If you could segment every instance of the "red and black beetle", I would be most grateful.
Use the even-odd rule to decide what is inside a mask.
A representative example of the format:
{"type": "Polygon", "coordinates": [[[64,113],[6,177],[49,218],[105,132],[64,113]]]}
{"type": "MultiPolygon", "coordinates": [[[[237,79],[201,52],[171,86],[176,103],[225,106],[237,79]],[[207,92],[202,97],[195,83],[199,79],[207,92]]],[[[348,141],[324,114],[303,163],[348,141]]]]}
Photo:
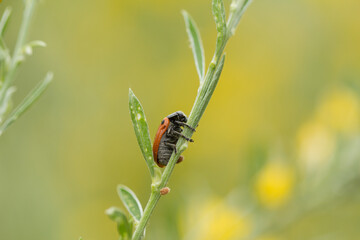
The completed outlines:
{"type": "MultiPolygon", "coordinates": [[[[193,142],[193,140],[186,137],[182,134],[183,129],[180,127],[182,126],[190,127],[189,128],[194,131],[196,130],[187,124],[187,118],[185,114],[181,111],[177,111],[169,115],[163,119],[159,127],[154,140],[153,146],[153,150],[154,160],[159,167],[165,167],[168,163],[173,151],[176,153],[176,144],[179,138],[182,137],[188,141],[193,142]]],[[[181,162],[184,157],[180,156],[177,162],[181,162]]]]}

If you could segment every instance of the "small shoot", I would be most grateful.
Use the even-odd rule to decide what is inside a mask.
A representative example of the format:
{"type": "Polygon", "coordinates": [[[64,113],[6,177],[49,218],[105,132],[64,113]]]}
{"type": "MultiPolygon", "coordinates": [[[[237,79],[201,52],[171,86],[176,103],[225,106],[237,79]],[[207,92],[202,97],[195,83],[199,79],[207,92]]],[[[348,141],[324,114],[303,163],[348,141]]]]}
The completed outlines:
{"type": "Polygon", "coordinates": [[[204,51],[201,38],[200,33],[195,22],[191,16],[184,10],[182,12],[184,19],[186,27],[186,29],[189,39],[194,58],[196,67],[199,76],[200,82],[200,86],[203,83],[205,74],[205,60],[204,51]]]}
{"type": "Polygon", "coordinates": [[[119,196],[126,208],[136,222],[139,222],[143,214],[143,210],[140,202],[136,196],[134,192],[127,187],[122,185],[119,185],[117,189],[118,193],[119,196]]]}

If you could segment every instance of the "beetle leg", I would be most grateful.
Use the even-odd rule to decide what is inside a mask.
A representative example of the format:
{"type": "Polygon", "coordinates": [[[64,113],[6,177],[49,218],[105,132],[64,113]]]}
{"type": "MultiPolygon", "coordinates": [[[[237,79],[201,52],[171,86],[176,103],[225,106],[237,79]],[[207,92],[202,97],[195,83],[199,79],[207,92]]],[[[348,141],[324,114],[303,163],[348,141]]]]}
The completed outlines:
{"type": "Polygon", "coordinates": [[[176,121],[174,122],[181,126],[185,126],[192,130],[194,132],[197,130],[186,123],[178,121],[176,121]]]}
{"type": "Polygon", "coordinates": [[[191,139],[187,137],[181,133],[176,131],[173,131],[174,133],[186,139],[187,141],[194,142],[193,139],[191,139]]]}
{"type": "Polygon", "coordinates": [[[176,145],[171,143],[165,142],[164,143],[165,145],[170,147],[175,151],[175,155],[177,152],[176,145]]]}

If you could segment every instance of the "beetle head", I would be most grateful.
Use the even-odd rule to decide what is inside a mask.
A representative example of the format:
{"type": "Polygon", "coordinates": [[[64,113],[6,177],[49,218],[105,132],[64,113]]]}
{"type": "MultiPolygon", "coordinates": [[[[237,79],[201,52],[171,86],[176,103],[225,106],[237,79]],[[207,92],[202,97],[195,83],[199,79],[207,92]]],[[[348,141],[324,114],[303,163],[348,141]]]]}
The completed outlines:
{"type": "Polygon", "coordinates": [[[167,116],[167,117],[170,121],[171,122],[178,121],[186,123],[187,122],[187,118],[185,114],[181,111],[176,111],[178,112],[175,112],[167,116]]]}

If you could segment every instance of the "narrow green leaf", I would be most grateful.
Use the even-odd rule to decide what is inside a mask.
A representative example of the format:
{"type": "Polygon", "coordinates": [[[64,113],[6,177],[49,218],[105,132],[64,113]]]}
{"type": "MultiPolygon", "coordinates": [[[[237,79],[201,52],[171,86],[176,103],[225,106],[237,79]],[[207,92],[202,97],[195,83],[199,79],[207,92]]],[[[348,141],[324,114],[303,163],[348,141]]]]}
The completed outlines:
{"type": "Polygon", "coordinates": [[[215,20],[216,26],[218,33],[225,34],[226,30],[226,19],[225,8],[224,4],[222,0],[213,0],[212,3],[212,7],[213,15],[215,20]]]}
{"type": "Polygon", "coordinates": [[[53,74],[49,72],[46,76],[44,80],[35,87],[25,98],[14,110],[0,127],[0,135],[15,121],[36,101],[46,89],[52,80],[53,76],[53,74]]]}
{"type": "Polygon", "coordinates": [[[187,32],[191,46],[194,58],[197,71],[199,76],[200,81],[200,85],[204,80],[205,70],[205,60],[204,51],[201,38],[200,33],[195,22],[189,14],[184,10],[182,12],[184,19],[186,27],[187,32]]]}
{"type": "Polygon", "coordinates": [[[117,229],[120,236],[120,239],[125,240],[131,239],[132,235],[132,225],[128,220],[126,214],[120,209],[116,207],[112,207],[108,209],[105,212],[111,220],[113,220],[117,225],[117,229]]]}
{"type": "Polygon", "coordinates": [[[12,8],[8,7],[4,10],[4,12],[0,21],[0,35],[2,36],[4,32],[6,29],[7,24],[10,16],[11,14],[11,9],[12,8]]]}
{"type": "Polygon", "coordinates": [[[136,137],[142,153],[145,160],[149,169],[151,177],[154,178],[154,164],[152,148],[150,137],[149,130],[144,111],[140,102],[134,94],[130,88],[129,90],[129,107],[131,118],[133,125],[136,137]]]}
{"type": "Polygon", "coordinates": [[[134,192],[127,187],[122,185],[119,185],[117,188],[118,195],[129,212],[133,217],[135,220],[136,221],[140,221],[141,217],[143,213],[143,210],[140,202],[136,196],[134,192]]]}
{"type": "Polygon", "coordinates": [[[227,26],[229,31],[228,35],[230,36],[234,34],[237,27],[244,13],[249,6],[252,1],[253,0],[233,0],[230,6],[230,15],[229,20],[227,26]]]}

